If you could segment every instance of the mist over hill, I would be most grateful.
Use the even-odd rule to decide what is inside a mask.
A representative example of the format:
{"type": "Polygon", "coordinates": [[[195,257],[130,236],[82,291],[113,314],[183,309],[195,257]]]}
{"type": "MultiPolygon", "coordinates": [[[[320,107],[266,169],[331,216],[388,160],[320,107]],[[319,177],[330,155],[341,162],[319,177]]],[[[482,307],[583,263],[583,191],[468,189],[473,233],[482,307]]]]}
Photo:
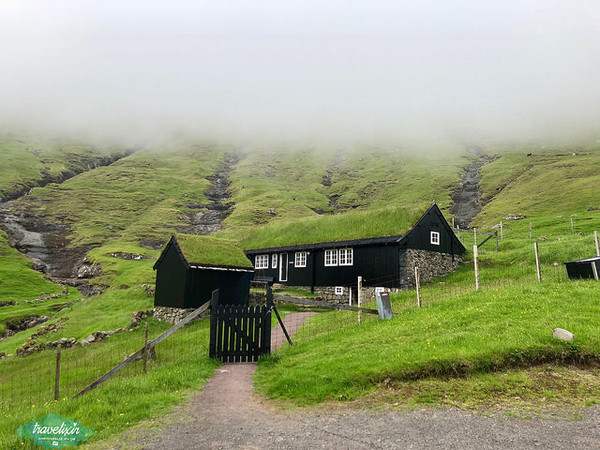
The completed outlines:
{"type": "Polygon", "coordinates": [[[0,49],[6,68],[2,72],[0,118],[7,129],[44,130],[60,134],[84,133],[89,137],[146,143],[165,136],[190,135],[238,140],[287,139],[369,140],[380,139],[424,141],[439,139],[456,141],[488,139],[546,139],[596,133],[600,110],[600,86],[595,78],[600,66],[598,51],[600,8],[596,2],[509,1],[491,5],[473,1],[377,2],[308,1],[296,4],[267,1],[225,3],[151,0],[90,2],[37,0],[29,2],[4,2],[0,9],[0,39],[11,44],[0,49]]]}

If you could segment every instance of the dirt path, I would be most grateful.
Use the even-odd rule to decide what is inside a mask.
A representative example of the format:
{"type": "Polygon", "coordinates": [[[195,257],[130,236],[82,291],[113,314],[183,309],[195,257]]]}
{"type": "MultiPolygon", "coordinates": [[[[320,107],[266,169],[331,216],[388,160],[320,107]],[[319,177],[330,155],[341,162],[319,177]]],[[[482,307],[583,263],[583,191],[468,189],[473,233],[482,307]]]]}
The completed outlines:
{"type": "MultiPolygon", "coordinates": [[[[418,411],[354,410],[340,406],[324,410],[310,409],[282,410],[253,393],[252,377],[256,369],[256,363],[228,364],[221,367],[200,394],[152,427],[144,426],[129,430],[108,446],[94,448],[177,449],[312,449],[318,448],[337,449],[523,449],[527,448],[580,449],[600,448],[600,407],[589,408],[585,413],[585,419],[580,421],[563,420],[510,418],[500,412],[493,415],[469,412],[453,408],[439,410],[433,409],[418,411]]],[[[310,313],[294,313],[283,319],[292,334],[310,313]]],[[[274,331],[272,342],[276,346],[285,339],[278,326],[274,331]]]]}

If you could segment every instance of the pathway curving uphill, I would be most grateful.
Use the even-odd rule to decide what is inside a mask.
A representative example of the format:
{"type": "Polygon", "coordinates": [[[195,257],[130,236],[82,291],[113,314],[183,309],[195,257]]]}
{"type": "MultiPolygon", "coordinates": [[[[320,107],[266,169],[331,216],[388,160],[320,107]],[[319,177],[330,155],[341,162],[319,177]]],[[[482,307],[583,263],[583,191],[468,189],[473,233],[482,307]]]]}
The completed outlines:
{"type": "Polygon", "coordinates": [[[481,179],[480,168],[489,163],[493,160],[482,153],[481,149],[477,148],[468,149],[479,158],[466,168],[463,176],[461,185],[459,186],[452,196],[453,204],[451,211],[455,217],[456,225],[464,229],[469,228],[471,221],[482,210],[481,193],[479,187],[481,179]]]}

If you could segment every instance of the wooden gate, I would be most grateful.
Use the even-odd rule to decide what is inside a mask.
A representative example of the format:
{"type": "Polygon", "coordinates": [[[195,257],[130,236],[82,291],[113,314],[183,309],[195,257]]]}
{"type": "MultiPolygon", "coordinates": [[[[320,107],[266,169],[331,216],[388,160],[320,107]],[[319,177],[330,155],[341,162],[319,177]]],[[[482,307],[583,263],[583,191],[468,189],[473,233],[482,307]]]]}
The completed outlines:
{"type": "Polygon", "coordinates": [[[209,356],[227,362],[250,362],[257,361],[261,355],[270,353],[271,341],[271,310],[272,302],[270,298],[266,305],[232,305],[220,304],[218,290],[213,293],[211,301],[210,341],[209,356]]]}

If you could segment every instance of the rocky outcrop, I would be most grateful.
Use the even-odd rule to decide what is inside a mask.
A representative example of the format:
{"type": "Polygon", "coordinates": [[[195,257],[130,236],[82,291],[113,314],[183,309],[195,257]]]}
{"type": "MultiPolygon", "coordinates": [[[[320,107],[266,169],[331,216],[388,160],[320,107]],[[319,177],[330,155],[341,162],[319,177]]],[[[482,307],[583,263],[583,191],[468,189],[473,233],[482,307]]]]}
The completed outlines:
{"type": "Polygon", "coordinates": [[[216,169],[215,173],[207,178],[211,183],[211,185],[205,194],[210,203],[187,202],[186,206],[191,210],[187,215],[190,225],[185,227],[180,227],[177,231],[191,234],[202,235],[206,235],[214,233],[220,230],[222,223],[231,212],[233,205],[227,201],[230,197],[229,189],[230,183],[229,176],[233,167],[239,160],[239,155],[235,152],[230,152],[225,155],[222,164],[216,169]]]}
{"type": "Polygon", "coordinates": [[[9,318],[5,323],[6,330],[5,330],[3,338],[11,336],[19,332],[36,326],[49,320],[49,316],[30,315],[26,316],[21,316],[9,318]]]}

